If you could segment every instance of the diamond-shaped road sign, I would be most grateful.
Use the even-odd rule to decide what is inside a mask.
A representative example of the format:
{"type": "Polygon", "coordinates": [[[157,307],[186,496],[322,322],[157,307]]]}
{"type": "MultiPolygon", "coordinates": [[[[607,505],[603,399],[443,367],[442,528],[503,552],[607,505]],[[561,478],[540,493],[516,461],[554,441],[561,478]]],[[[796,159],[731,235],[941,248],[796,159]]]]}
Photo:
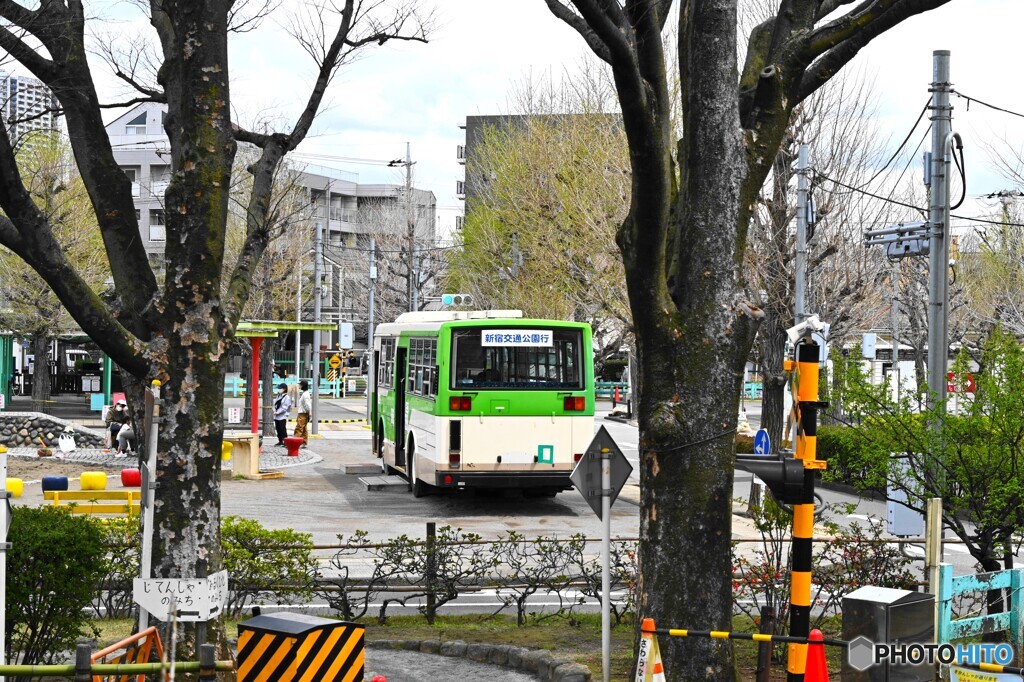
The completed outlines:
{"type": "Polygon", "coordinates": [[[603,451],[608,454],[611,468],[610,505],[614,504],[619,493],[633,471],[632,467],[606,429],[602,425],[571,474],[570,479],[576,488],[599,517],[602,517],[602,493],[601,480],[603,451]]]}

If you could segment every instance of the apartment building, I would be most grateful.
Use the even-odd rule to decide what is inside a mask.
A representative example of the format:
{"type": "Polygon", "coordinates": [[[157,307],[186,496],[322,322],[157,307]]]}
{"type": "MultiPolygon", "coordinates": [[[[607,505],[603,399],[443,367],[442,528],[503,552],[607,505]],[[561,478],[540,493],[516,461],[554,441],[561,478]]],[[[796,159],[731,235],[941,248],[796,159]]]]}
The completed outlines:
{"type": "Polygon", "coordinates": [[[49,88],[37,79],[25,76],[15,76],[0,70],[0,102],[2,102],[3,120],[13,145],[17,146],[29,132],[39,130],[57,130],[60,124],[59,105],[49,88]]]}
{"type": "MultiPolygon", "coordinates": [[[[370,239],[382,232],[403,234],[407,220],[394,220],[395,216],[412,216],[418,243],[432,244],[435,238],[436,220],[436,200],[432,192],[412,188],[407,202],[405,187],[399,184],[361,184],[357,173],[319,165],[292,163],[298,169],[296,183],[308,193],[310,205],[309,220],[322,230],[325,254],[321,320],[365,322],[367,315],[364,298],[369,262],[370,239]]],[[[140,234],[151,261],[158,270],[162,267],[166,236],[163,200],[171,175],[169,142],[163,129],[166,107],[158,103],[142,103],[121,115],[106,126],[116,160],[131,180],[140,234]]],[[[314,319],[310,303],[302,315],[305,320],[314,319]]],[[[299,265],[312,272],[311,255],[308,262],[299,265]]]]}

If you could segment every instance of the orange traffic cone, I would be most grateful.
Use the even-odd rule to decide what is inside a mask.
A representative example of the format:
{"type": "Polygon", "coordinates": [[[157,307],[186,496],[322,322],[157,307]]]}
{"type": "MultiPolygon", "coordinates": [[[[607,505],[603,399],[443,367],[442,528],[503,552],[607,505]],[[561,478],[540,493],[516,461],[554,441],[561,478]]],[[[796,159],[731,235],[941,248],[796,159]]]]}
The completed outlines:
{"type": "Polygon", "coordinates": [[[806,663],[805,682],[828,682],[829,678],[822,631],[815,629],[810,632],[806,663]]]}
{"type": "Polygon", "coordinates": [[[642,636],[638,661],[636,682],[666,682],[663,665],[656,637],[654,620],[646,617],[642,622],[642,636]]]}

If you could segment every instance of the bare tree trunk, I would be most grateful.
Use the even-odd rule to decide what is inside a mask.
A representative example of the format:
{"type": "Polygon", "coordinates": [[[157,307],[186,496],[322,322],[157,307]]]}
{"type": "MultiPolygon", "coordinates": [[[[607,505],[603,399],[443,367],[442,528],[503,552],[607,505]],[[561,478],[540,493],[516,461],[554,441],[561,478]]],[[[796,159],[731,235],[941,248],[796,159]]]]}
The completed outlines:
{"type": "Polygon", "coordinates": [[[34,357],[34,365],[31,397],[34,403],[48,400],[51,396],[51,388],[49,358],[49,337],[44,333],[34,333],[31,338],[31,346],[34,357]]]}

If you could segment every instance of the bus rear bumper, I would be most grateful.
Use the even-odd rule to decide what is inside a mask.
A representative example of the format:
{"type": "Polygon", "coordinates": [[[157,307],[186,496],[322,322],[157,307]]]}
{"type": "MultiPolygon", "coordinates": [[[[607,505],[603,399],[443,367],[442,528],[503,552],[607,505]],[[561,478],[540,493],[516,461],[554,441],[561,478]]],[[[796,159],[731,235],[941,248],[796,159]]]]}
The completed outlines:
{"type": "Polygon", "coordinates": [[[441,488],[508,488],[531,489],[541,488],[553,490],[569,490],[573,488],[568,472],[466,472],[457,470],[436,472],[434,486],[441,488]]]}

